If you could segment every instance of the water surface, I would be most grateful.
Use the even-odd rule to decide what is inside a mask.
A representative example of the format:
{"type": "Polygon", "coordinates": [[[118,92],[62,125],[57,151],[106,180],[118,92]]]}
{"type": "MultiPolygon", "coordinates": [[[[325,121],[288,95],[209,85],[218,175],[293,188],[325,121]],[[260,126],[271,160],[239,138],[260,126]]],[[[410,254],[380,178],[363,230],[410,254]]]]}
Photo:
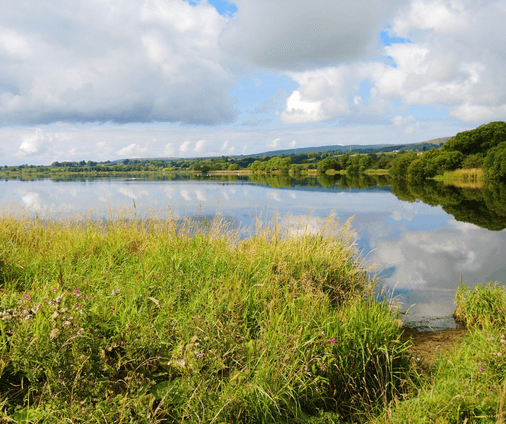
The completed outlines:
{"type": "Polygon", "coordinates": [[[197,178],[179,175],[149,179],[144,177],[68,179],[64,180],[38,179],[27,181],[12,179],[0,181],[0,204],[21,203],[34,214],[49,210],[63,214],[92,209],[104,215],[108,208],[120,205],[132,207],[135,201],[136,211],[141,215],[151,209],[170,210],[181,216],[213,216],[219,211],[232,225],[247,227],[261,214],[267,218],[276,212],[282,217],[290,214],[294,217],[309,217],[308,224],[314,228],[333,211],[343,221],[353,216],[353,226],[357,234],[357,245],[361,250],[367,264],[376,264],[385,286],[394,288],[400,294],[403,310],[410,309],[405,319],[407,323],[436,327],[456,325],[451,317],[454,308],[453,295],[461,277],[471,285],[492,280],[506,282],[506,187],[492,184],[481,189],[469,189],[446,186],[430,182],[418,187],[384,177],[333,177],[293,178],[289,176],[221,177],[197,178]]]}

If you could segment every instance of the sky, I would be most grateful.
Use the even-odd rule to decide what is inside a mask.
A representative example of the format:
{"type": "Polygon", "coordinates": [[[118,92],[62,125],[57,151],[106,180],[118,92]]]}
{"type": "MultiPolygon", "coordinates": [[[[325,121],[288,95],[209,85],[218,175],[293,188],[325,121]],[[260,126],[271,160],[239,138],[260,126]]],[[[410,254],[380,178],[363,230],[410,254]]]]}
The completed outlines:
{"type": "Polygon", "coordinates": [[[5,1],[0,16],[0,165],[48,165],[55,161],[101,161],[128,158],[195,157],[250,154],[273,150],[339,144],[405,144],[448,136],[506,117],[506,2],[502,0],[261,0],[90,0],[81,3],[58,0],[5,1]]]}

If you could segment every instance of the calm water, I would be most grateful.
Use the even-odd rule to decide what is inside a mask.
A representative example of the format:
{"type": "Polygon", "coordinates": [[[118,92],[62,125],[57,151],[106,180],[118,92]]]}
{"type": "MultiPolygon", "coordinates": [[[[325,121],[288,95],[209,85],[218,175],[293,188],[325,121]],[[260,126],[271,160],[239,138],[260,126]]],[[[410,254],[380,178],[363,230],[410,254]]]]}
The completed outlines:
{"type": "Polygon", "coordinates": [[[271,216],[276,210],[282,217],[289,214],[295,217],[311,215],[310,225],[315,227],[333,211],[343,221],[353,216],[353,226],[357,234],[357,244],[365,257],[366,264],[377,264],[385,285],[396,288],[395,294],[400,294],[403,310],[410,309],[404,321],[414,324],[438,327],[456,325],[450,316],[454,310],[453,295],[461,276],[472,285],[492,280],[506,282],[506,186],[490,185],[480,190],[449,187],[434,183],[412,186],[383,177],[377,179],[373,178],[323,177],[299,180],[288,177],[253,178],[235,177],[194,178],[174,176],[169,179],[102,178],[77,180],[59,180],[43,179],[27,181],[12,179],[0,181],[0,204],[20,203],[35,213],[50,209],[63,214],[91,209],[104,212],[109,206],[124,205],[131,207],[134,200],[139,215],[152,207],[163,209],[168,207],[179,215],[214,216],[218,210],[227,220],[238,226],[249,226],[258,215],[271,216]]]}

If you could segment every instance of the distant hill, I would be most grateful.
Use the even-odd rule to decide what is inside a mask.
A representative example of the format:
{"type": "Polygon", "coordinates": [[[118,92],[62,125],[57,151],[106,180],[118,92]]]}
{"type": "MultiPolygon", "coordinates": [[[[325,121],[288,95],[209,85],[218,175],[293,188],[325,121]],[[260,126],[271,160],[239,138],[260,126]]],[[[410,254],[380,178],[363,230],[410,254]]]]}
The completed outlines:
{"type": "MultiPolygon", "coordinates": [[[[226,156],[235,158],[246,157],[279,156],[284,155],[310,153],[313,152],[341,152],[350,151],[356,153],[380,153],[397,151],[402,149],[407,150],[421,150],[425,147],[426,150],[440,146],[453,137],[443,137],[417,143],[401,144],[382,144],[360,145],[338,145],[322,146],[287,149],[277,150],[258,153],[247,155],[236,155],[226,156]]],[[[168,161],[184,159],[196,159],[194,158],[160,157],[156,158],[128,158],[131,161],[168,161]]],[[[122,163],[125,159],[111,161],[111,163],[122,163]]],[[[199,159],[205,159],[209,157],[203,157],[199,159]]]]}
{"type": "Polygon", "coordinates": [[[362,145],[337,145],[323,146],[299,148],[270,151],[263,153],[259,153],[248,155],[243,155],[242,157],[278,156],[284,155],[297,154],[316,152],[325,152],[329,151],[342,152],[348,151],[357,152],[368,153],[391,152],[403,149],[406,150],[423,150],[423,146],[428,149],[443,145],[447,141],[453,137],[443,137],[417,143],[403,144],[384,144],[362,145]]]}

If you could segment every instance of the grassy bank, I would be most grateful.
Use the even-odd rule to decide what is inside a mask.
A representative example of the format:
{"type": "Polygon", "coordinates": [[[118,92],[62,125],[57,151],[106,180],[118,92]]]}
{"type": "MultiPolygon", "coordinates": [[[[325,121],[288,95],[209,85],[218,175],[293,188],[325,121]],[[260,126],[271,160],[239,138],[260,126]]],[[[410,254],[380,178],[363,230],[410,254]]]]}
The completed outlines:
{"type": "Polygon", "coordinates": [[[506,293],[503,287],[490,282],[484,286],[478,285],[472,289],[464,282],[456,291],[456,303],[455,318],[470,329],[455,347],[441,356],[439,360],[425,372],[421,372],[418,384],[412,386],[411,393],[402,400],[397,400],[390,405],[380,418],[373,421],[380,423],[504,423],[506,418],[506,293]]]}
{"type": "Polygon", "coordinates": [[[331,216],[315,235],[306,230],[304,221],[297,227],[282,227],[279,220],[253,228],[249,238],[240,239],[236,231],[219,218],[212,222],[172,216],[154,219],[137,217],[134,211],[112,211],[110,219],[98,222],[83,216],[66,219],[20,217],[4,209],[0,220],[0,409],[3,421],[57,422],[214,423],[323,422],[365,421],[385,408],[391,400],[406,390],[410,366],[407,343],[400,342],[401,330],[387,303],[376,300],[368,274],[357,259],[349,223],[342,226],[331,216]]]}

